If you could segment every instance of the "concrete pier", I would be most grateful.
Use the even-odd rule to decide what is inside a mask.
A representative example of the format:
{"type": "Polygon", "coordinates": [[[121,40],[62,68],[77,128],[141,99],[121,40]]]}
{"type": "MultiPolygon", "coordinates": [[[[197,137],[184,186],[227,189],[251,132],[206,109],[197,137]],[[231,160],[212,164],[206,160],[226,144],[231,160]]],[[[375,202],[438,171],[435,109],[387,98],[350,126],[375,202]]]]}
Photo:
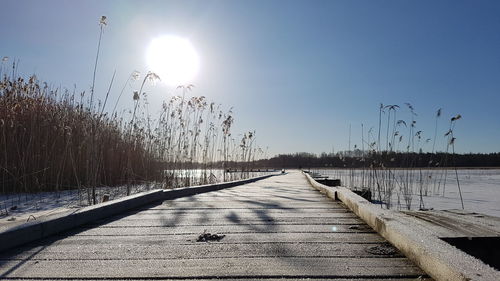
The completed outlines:
{"type": "Polygon", "coordinates": [[[202,194],[179,198],[96,221],[60,234],[19,247],[0,254],[0,279],[34,279],[39,280],[70,279],[101,280],[107,279],[150,280],[230,279],[251,280],[259,279],[272,280],[279,279],[298,280],[307,278],[311,280],[395,280],[431,280],[424,272],[339,201],[335,201],[314,190],[301,172],[293,172],[285,175],[271,177],[256,182],[202,194]],[[219,241],[197,242],[198,236],[205,233],[224,235],[219,241]]]}

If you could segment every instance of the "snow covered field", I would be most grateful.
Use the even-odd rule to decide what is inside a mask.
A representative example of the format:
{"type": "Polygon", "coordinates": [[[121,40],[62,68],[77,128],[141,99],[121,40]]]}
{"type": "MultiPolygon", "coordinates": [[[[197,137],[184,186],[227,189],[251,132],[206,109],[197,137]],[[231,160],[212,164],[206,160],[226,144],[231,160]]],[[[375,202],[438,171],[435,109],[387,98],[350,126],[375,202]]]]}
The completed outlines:
{"type": "MultiPolygon", "coordinates": [[[[417,211],[420,207],[420,179],[422,179],[423,185],[422,199],[424,208],[428,209],[432,208],[437,210],[452,209],[462,209],[455,172],[453,169],[447,171],[440,169],[426,170],[413,169],[409,174],[413,181],[411,188],[411,195],[410,208],[417,211]]],[[[500,217],[500,169],[459,169],[458,174],[465,210],[495,216],[500,217]]],[[[340,178],[343,185],[364,186],[371,186],[373,195],[372,198],[376,200],[380,198],[385,202],[383,195],[379,197],[373,182],[369,183],[370,174],[366,169],[363,184],[361,184],[363,171],[359,169],[351,171],[347,169],[321,169],[314,171],[332,178],[340,178]]],[[[408,205],[405,201],[403,192],[400,189],[400,184],[403,180],[408,170],[403,169],[391,171],[400,182],[395,184],[390,197],[391,203],[394,209],[406,210],[408,205]]]]}

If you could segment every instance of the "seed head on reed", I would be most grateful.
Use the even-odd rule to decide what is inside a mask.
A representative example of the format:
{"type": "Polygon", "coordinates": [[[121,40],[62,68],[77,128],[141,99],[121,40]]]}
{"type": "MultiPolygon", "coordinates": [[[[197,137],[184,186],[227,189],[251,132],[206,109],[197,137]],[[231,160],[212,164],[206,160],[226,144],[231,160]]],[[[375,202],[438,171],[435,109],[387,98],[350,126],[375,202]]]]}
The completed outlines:
{"type": "Polygon", "coordinates": [[[136,70],[134,70],[131,74],[130,78],[134,81],[137,81],[140,77],[140,72],[136,70]]]}
{"type": "Polygon", "coordinates": [[[147,79],[154,84],[158,81],[162,81],[161,80],[160,76],[155,73],[151,71],[149,71],[146,76],[147,79]]]}
{"type": "Polygon", "coordinates": [[[177,89],[182,89],[191,91],[195,86],[194,84],[189,84],[185,85],[181,85],[177,86],[177,89]]]}
{"type": "Polygon", "coordinates": [[[457,115],[451,118],[452,123],[453,121],[457,121],[457,120],[461,119],[461,115],[459,114],[457,114],[457,115]]]}
{"type": "Polygon", "coordinates": [[[106,26],[107,24],[107,17],[103,15],[103,17],[102,15],[99,21],[99,24],[102,26],[106,26]]]}
{"type": "Polygon", "coordinates": [[[409,103],[405,103],[405,104],[412,112],[414,110],[413,106],[409,103]]]}

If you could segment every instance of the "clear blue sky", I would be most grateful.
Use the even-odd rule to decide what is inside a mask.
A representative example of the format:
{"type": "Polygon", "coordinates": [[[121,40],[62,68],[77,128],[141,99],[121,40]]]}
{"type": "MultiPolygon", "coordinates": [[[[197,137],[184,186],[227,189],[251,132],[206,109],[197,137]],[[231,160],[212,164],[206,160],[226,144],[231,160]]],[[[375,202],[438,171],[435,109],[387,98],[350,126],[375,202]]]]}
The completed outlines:
{"type": "MultiPolygon", "coordinates": [[[[234,131],[256,129],[259,145],[268,146],[271,154],[303,151],[316,152],[347,149],[349,123],[352,127],[352,145],[361,145],[361,122],[366,130],[377,125],[379,104],[397,104],[402,107],[397,116],[408,120],[409,114],[403,104],[408,101],[416,108],[418,129],[424,131],[424,137],[434,137],[434,111],[443,107],[443,116],[439,127],[438,148],[442,149],[447,124],[450,117],[459,113],[464,117],[456,125],[456,147],[459,152],[500,152],[500,1],[473,0],[467,1],[400,1],[339,1],[184,1],[41,1],[5,0],[1,2],[0,31],[0,55],[20,60],[20,72],[26,75],[33,73],[53,85],[89,91],[99,28],[97,19],[104,14],[110,20],[104,34],[96,90],[98,96],[102,98],[113,73],[117,69],[116,85],[122,85],[132,70],[147,71],[145,52],[150,41],[159,35],[174,34],[189,38],[200,55],[201,69],[194,82],[197,86],[193,94],[205,96],[228,107],[233,106],[236,119],[234,131]]],[[[176,92],[166,85],[148,89],[155,105],[176,92]]],[[[132,99],[126,99],[120,107],[132,107],[132,99]]],[[[114,102],[121,86],[117,86],[111,94],[114,102]]]]}

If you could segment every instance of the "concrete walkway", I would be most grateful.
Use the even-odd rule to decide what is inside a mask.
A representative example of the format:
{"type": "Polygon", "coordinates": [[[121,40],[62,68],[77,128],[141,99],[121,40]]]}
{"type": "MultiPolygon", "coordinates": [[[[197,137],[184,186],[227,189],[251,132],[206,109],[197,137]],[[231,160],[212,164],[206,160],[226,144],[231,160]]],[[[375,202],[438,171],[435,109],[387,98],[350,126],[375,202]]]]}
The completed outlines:
{"type": "Polygon", "coordinates": [[[296,280],[305,278],[346,280],[351,279],[361,280],[368,279],[426,280],[426,275],[351,212],[339,203],[332,201],[313,189],[299,171],[285,175],[273,177],[253,183],[223,190],[169,201],[118,216],[22,247],[13,251],[0,254],[0,279],[32,278],[39,280],[63,279],[67,278],[91,280],[113,279],[166,280],[212,279],[216,278],[250,280],[261,278],[268,280],[284,278],[296,280]],[[197,242],[197,237],[204,232],[216,233],[226,235],[221,241],[197,242]]]}

